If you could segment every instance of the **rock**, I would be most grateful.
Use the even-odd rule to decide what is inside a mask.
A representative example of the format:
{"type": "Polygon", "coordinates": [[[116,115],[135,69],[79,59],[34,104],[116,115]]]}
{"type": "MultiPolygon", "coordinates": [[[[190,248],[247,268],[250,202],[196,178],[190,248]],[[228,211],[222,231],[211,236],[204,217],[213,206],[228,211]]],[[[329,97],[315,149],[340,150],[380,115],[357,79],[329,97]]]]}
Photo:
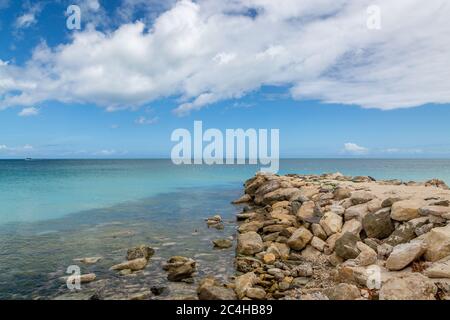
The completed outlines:
{"type": "Polygon", "coordinates": [[[101,257],[84,257],[86,258],[82,258],[74,259],[74,261],[79,262],[81,263],[91,265],[89,264],[94,264],[101,260],[103,258],[101,257]]]}
{"type": "Polygon", "coordinates": [[[246,273],[251,272],[262,267],[262,262],[259,260],[255,258],[245,256],[243,257],[237,257],[235,260],[236,266],[236,270],[242,273],[246,273]]]}
{"type": "Polygon", "coordinates": [[[320,224],[325,232],[329,236],[335,233],[339,233],[341,231],[343,222],[342,217],[332,212],[326,212],[320,221],[320,224]]]}
{"type": "Polygon", "coordinates": [[[251,222],[247,222],[240,225],[238,229],[240,233],[244,233],[249,232],[251,231],[256,232],[263,227],[264,223],[260,221],[249,221],[251,222]]]}
{"type": "Polygon", "coordinates": [[[128,248],[127,255],[127,260],[134,260],[139,258],[143,258],[147,260],[148,260],[154,255],[155,251],[154,249],[150,247],[145,245],[141,245],[141,246],[129,249],[128,248]]]}
{"type": "Polygon", "coordinates": [[[404,199],[400,197],[390,197],[385,199],[384,199],[381,204],[382,208],[386,208],[390,207],[395,203],[404,199]]]}
{"type": "Polygon", "coordinates": [[[341,216],[343,216],[345,212],[346,209],[343,206],[334,204],[335,205],[331,205],[329,208],[330,211],[341,216]]]}
{"type": "Polygon", "coordinates": [[[327,238],[328,237],[326,233],[320,225],[321,224],[312,224],[311,228],[313,235],[325,241],[327,238]]]}
{"type": "Polygon", "coordinates": [[[316,249],[322,252],[323,252],[327,244],[326,243],[326,242],[319,238],[315,236],[314,236],[311,241],[311,246],[316,249]]]}
{"type": "Polygon", "coordinates": [[[309,300],[329,300],[327,296],[320,292],[312,292],[314,293],[302,294],[300,300],[308,301],[309,300]]]}
{"type": "Polygon", "coordinates": [[[132,295],[128,298],[130,301],[134,301],[147,300],[150,298],[151,294],[151,292],[149,291],[145,291],[143,292],[137,293],[132,295]]]}
{"type": "Polygon", "coordinates": [[[264,250],[264,247],[263,242],[259,234],[255,232],[251,231],[238,235],[237,242],[237,251],[239,254],[248,255],[253,255],[260,252],[264,250]]]}
{"type": "Polygon", "coordinates": [[[263,260],[265,264],[273,264],[276,260],[276,256],[272,253],[268,253],[263,256],[263,260]]]}
{"type": "Polygon", "coordinates": [[[426,236],[425,241],[427,249],[425,253],[425,259],[429,261],[436,261],[450,255],[450,225],[446,226],[432,229],[426,236]]]}
{"type": "Polygon", "coordinates": [[[301,257],[303,260],[310,261],[317,261],[321,255],[321,252],[316,249],[310,245],[307,245],[303,250],[301,253],[301,257]]]}
{"type": "Polygon", "coordinates": [[[333,193],[335,199],[338,200],[342,200],[348,198],[350,198],[352,193],[350,189],[343,187],[339,187],[335,189],[333,193]]]}
{"type": "Polygon", "coordinates": [[[425,206],[419,209],[419,214],[422,216],[427,216],[431,215],[439,217],[448,217],[450,214],[450,207],[440,206],[433,206],[429,205],[431,206],[425,206]]]}
{"type": "Polygon", "coordinates": [[[356,300],[361,298],[361,293],[359,289],[354,285],[349,284],[345,283],[342,283],[335,286],[328,288],[324,290],[324,294],[330,299],[328,300],[356,300]]]}
{"type": "Polygon", "coordinates": [[[344,233],[349,232],[354,234],[359,237],[360,233],[362,229],[362,223],[359,221],[355,219],[351,219],[353,220],[346,221],[343,226],[341,232],[344,233]]]}
{"type": "Polygon", "coordinates": [[[245,193],[251,195],[249,196],[254,196],[256,191],[263,185],[266,181],[265,177],[261,175],[257,175],[257,176],[249,180],[245,183],[245,193]]]}
{"type": "Polygon", "coordinates": [[[281,186],[279,181],[275,180],[271,180],[266,182],[259,187],[255,192],[255,200],[254,200],[256,204],[261,204],[264,196],[266,194],[276,190],[280,188],[281,186]]]}
{"type": "Polygon", "coordinates": [[[291,272],[292,276],[297,277],[309,277],[313,276],[313,269],[311,265],[312,264],[304,263],[306,264],[299,265],[294,267],[291,272]]]}
{"type": "Polygon", "coordinates": [[[256,212],[247,212],[245,213],[240,213],[236,214],[236,219],[239,221],[243,220],[252,219],[256,217],[256,212]]]}
{"type": "Polygon", "coordinates": [[[178,256],[172,256],[166,263],[162,268],[168,272],[168,280],[176,282],[191,278],[192,274],[196,271],[196,264],[195,260],[186,257],[178,256]]]}
{"type": "Polygon", "coordinates": [[[393,270],[395,271],[404,269],[407,266],[414,261],[418,259],[423,255],[425,251],[425,247],[422,241],[414,241],[407,243],[398,245],[394,247],[392,252],[386,262],[386,266],[389,270],[393,270]]]}
{"type": "Polygon", "coordinates": [[[365,238],[363,242],[374,250],[377,251],[377,247],[381,244],[381,241],[375,238],[365,238]]]}
{"type": "Polygon", "coordinates": [[[251,288],[256,284],[258,280],[257,276],[252,272],[250,272],[243,275],[236,277],[235,282],[235,291],[239,300],[245,297],[248,289],[251,288]]]}
{"type": "Polygon", "coordinates": [[[376,197],[372,194],[366,191],[354,191],[356,192],[352,192],[351,197],[352,198],[350,198],[353,204],[356,205],[363,204],[368,202],[375,198],[376,197]]]}
{"type": "Polygon", "coordinates": [[[328,260],[330,264],[336,267],[337,266],[344,262],[344,261],[341,257],[337,256],[335,252],[332,253],[332,254],[328,256],[328,260]]]}
{"type": "Polygon", "coordinates": [[[382,209],[381,204],[382,203],[380,199],[376,198],[366,203],[368,212],[371,213],[375,212],[381,209],[382,209]]]}
{"type": "Polygon", "coordinates": [[[359,255],[360,251],[357,247],[357,243],[360,239],[355,235],[349,232],[348,232],[344,234],[338,239],[337,240],[335,246],[335,251],[337,255],[346,260],[349,259],[354,259],[359,255]]]}
{"type": "Polygon", "coordinates": [[[386,260],[392,252],[394,247],[386,243],[383,244],[379,245],[377,248],[378,258],[382,260],[386,260]]]}
{"type": "Polygon", "coordinates": [[[327,246],[324,250],[325,255],[326,254],[330,254],[335,250],[335,246],[336,242],[342,235],[342,233],[337,233],[332,235],[326,240],[327,246]]]}
{"type": "Polygon", "coordinates": [[[433,179],[425,182],[425,186],[432,186],[446,190],[449,190],[449,188],[444,181],[437,179],[433,179]]]}
{"type": "Polygon", "coordinates": [[[434,263],[423,272],[427,277],[432,278],[450,278],[450,256],[449,256],[434,263]]]}
{"type": "Polygon", "coordinates": [[[266,295],[266,293],[264,289],[260,288],[248,288],[246,291],[246,296],[249,298],[257,300],[261,300],[265,299],[266,295]]]}
{"type": "Polygon", "coordinates": [[[435,300],[435,295],[437,292],[437,287],[426,277],[417,273],[409,273],[401,276],[388,279],[382,286],[380,290],[379,297],[380,300],[435,300]]]}
{"type": "Polygon", "coordinates": [[[390,216],[390,208],[385,208],[373,213],[369,213],[364,217],[362,221],[362,225],[368,237],[373,238],[382,239],[386,238],[391,235],[395,228],[390,216]]]}
{"type": "Polygon", "coordinates": [[[148,262],[148,260],[144,258],[139,258],[137,259],[131,260],[115,265],[110,268],[110,270],[119,270],[117,271],[128,269],[132,271],[136,271],[141,270],[145,268],[148,262]]]}
{"type": "Polygon", "coordinates": [[[266,251],[268,253],[272,253],[274,254],[276,258],[280,258],[283,260],[289,259],[288,258],[290,253],[290,249],[288,245],[285,243],[281,243],[275,242],[270,245],[266,251]]]}
{"type": "Polygon", "coordinates": [[[271,204],[275,202],[286,200],[289,200],[293,194],[294,194],[299,191],[298,190],[297,188],[280,188],[276,190],[268,193],[263,196],[263,198],[262,202],[265,204],[271,204]]]}
{"type": "Polygon", "coordinates": [[[232,241],[231,241],[228,239],[217,239],[212,241],[214,246],[214,247],[222,249],[224,249],[232,247],[232,241]]]}
{"type": "Polygon", "coordinates": [[[301,227],[296,230],[288,240],[287,244],[291,249],[296,250],[300,250],[304,248],[312,239],[313,236],[311,232],[307,229],[303,227],[301,227]]]}
{"type": "Polygon", "coordinates": [[[236,296],[235,292],[231,288],[226,288],[219,283],[218,281],[213,278],[204,278],[199,284],[197,291],[198,296],[199,300],[235,300],[236,296]]]}
{"type": "Polygon", "coordinates": [[[295,278],[294,278],[290,285],[290,287],[294,288],[298,288],[302,287],[312,280],[311,279],[310,277],[297,277],[295,278]]]}
{"type": "Polygon", "coordinates": [[[150,289],[150,290],[155,296],[159,296],[160,295],[164,292],[166,288],[162,286],[152,286],[150,289]]]}
{"type": "Polygon", "coordinates": [[[315,202],[313,201],[306,201],[308,202],[304,202],[298,211],[296,215],[299,220],[312,223],[316,223],[320,220],[320,216],[321,215],[317,214],[315,202]]]}
{"type": "Polygon", "coordinates": [[[238,199],[232,202],[234,204],[239,204],[246,203],[252,200],[251,196],[249,194],[245,194],[238,199]]]}
{"type": "Polygon", "coordinates": [[[412,219],[420,217],[419,210],[424,204],[424,202],[420,200],[403,200],[394,203],[391,210],[391,219],[398,221],[408,221],[412,219]]]}
{"type": "MultiPolygon", "coordinates": [[[[83,274],[79,276],[80,285],[81,284],[83,284],[92,282],[96,280],[96,274],[94,273],[91,273],[87,274],[83,274]]],[[[70,276],[68,277],[63,277],[60,279],[64,282],[66,282],[70,279],[76,280],[75,279],[76,276],[70,276]]]]}
{"type": "Polygon", "coordinates": [[[369,212],[368,209],[367,204],[359,204],[361,205],[352,206],[346,209],[345,214],[344,212],[344,217],[346,221],[354,219],[360,220],[361,221],[365,215],[369,212]]]}
{"type": "Polygon", "coordinates": [[[402,224],[384,241],[388,244],[395,246],[399,244],[408,242],[416,237],[415,230],[414,226],[410,223],[409,222],[407,223],[402,224]]]}
{"type": "Polygon", "coordinates": [[[361,251],[360,252],[356,259],[356,263],[361,266],[368,266],[376,263],[377,259],[377,252],[367,245],[362,242],[357,242],[357,249],[361,251]]]}

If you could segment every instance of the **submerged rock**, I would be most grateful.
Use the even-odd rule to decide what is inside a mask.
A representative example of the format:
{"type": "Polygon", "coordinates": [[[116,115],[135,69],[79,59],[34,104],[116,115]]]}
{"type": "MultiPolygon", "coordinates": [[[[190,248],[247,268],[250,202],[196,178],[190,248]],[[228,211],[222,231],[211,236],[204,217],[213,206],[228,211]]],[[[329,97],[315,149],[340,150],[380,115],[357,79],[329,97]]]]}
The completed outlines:
{"type": "Polygon", "coordinates": [[[154,249],[146,245],[142,245],[137,247],[128,249],[127,254],[127,260],[134,260],[139,258],[143,258],[147,260],[148,260],[154,255],[155,251],[154,249]]]}
{"type": "Polygon", "coordinates": [[[122,270],[127,270],[136,271],[141,270],[145,268],[148,262],[148,260],[144,258],[139,258],[132,260],[128,261],[115,265],[110,268],[110,270],[115,270],[119,271],[122,270]]]}

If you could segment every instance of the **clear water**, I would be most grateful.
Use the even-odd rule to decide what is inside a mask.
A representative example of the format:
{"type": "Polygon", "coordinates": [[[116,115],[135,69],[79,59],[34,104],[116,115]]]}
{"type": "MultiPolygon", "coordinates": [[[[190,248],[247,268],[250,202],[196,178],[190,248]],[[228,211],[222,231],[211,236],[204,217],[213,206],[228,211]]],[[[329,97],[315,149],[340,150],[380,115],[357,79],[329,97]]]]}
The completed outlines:
{"type": "MultiPolygon", "coordinates": [[[[153,285],[161,285],[169,287],[162,298],[180,295],[195,295],[195,285],[171,284],[166,281],[165,274],[161,269],[161,261],[172,255],[185,255],[193,257],[199,262],[199,277],[208,274],[220,275],[225,279],[233,274],[233,250],[213,250],[211,242],[214,238],[235,237],[234,215],[239,209],[229,203],[242,192],[242,183],[259,169],[255,166],[176,166],[167,160],[74,160],[6,161],[0,163],[0,299],[47,298],[63,297],[70,298],[86,298],[101,287],[105,293],[105,298],[123,298],[153,285]],[[145,271],[130,277],[119,277],[116,272],[108,271],[110,266],[123,261],[128,248],[144,243],[157,248],[156,254],[145,271]],[[82,292],[70,293],[59,279],[75,258],[98,255],[104,257],[99,263],[91,266],[82,266],[83,273],[95,272],[99,280],[84,286],[82,292]],[[207,229],[204,218],[219,212],[226,221],[224,230],[207,229]]],[[[450,160],[396,160],[305,159],[301,160],[281,160],[280,173],[319,173],[339,171],[347,175],[369,175],[379,179],[396,179],[422,181],[437,177],[450,183],[450,160]]]]}

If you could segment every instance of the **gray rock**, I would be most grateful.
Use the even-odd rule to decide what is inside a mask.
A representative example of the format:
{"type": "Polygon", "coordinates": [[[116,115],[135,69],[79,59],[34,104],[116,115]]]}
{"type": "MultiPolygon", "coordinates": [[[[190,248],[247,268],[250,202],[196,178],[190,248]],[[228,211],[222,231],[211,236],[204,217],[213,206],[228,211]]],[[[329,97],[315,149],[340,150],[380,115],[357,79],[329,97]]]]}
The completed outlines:
{"type": "Polygon", "coordinates": [[[155,251],[154,249],[146,245],[141,245],[141,246],[133,248],[128,249],[127,254],[127,260],[132,260],[140,258],[144,258],[148,260],[154,255],[155,251]]]}
{"type": "Polygon", "coordinates": [[[368,237],[372,238],[383,239],[389,237],[394,230],[394,224],[390,217],[390,208],[385,208],[373,213],[367,213],[363,219],[362,222],[363,227],[368,237]]]}
{"type": "Polygon", "coordinates": [[[357,247],[357,243],[360,239],[355,235],[349,232],[344,233],[339,239],[337,239],[335,246],[335,251],[338,256],[346,260],[349,259],[354,259],[359,255],[360,251],[357,247]]]}

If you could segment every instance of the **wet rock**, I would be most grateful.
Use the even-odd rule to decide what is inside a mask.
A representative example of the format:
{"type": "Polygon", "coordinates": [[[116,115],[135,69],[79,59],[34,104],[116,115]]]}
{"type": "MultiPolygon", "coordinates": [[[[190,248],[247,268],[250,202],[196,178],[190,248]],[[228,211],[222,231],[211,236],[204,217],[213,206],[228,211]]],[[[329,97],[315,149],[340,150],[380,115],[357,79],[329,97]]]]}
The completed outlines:
{"type": "Polygon", "coordinates": [[[394,247],[392,252],[386,262],[386,267],[390,270],[395,270],[395,271],[404,269],[407,266],[414,261],[418,259],[423,255],[425,251],[425,247],[422,241],[414,241],[407,243],[398,245],[394,247]]]}
{"type": "Polygon", "coordinates": [[[128,248],[127,255],[127,260],[134,260],[139,258],[143,258],[147,260],[148,260],[154,255],[155,251],[154,249],[150,247],[145,245],[141,245],[141,246],[129,249],[128,248]]]}
{"type": "Polygon", "coordinates": [[[178,256],[173,256],[168,260],[164,266],[163,264],[163,269],[168,272],[168,280],[175,282],[181,281],[192,277],[192,275],[196,270],[196,264],[195,260],[186,257],[178,256]]]}
{"type": "Polygon", "coordinates": [[[232,203],[235,204],[240,204],[250,202],[252,198],[251,197],[249,194],[245,194],[238,199],[233,201],[232,203]]]}
{"type": "Polygon", "coordinates": [[[260,252],[264,250],[264,246],[261,237],[258,233],[251,231],[238,235],[237,246],[237,251],[239,254],[248,255],[253,255],[260,252]]]}
{"type": "Polygon", "coordinates": [[[408,221],[420,217],[419,209],[424,205],[424,202],[420,200],[403,200],[394,203],[391,210],[391,219],[398,221],[408,221]]]}
{"type": "Polygon", "coordinates": [[[379,295],[379,300],[435,300],[435,295],[437,292],[437,287],[426,277],[417,273],[411,273],[409,274],[389,279],[382,285],[379,295]]]}
{"type": "Polygon", "coordinates": [[[144,258],[139,258],[137,259],[131,260],[115,265],[110,268],[110,270],[116,270],[118,271],[127,269],[133,271],[137,271],[141,270],[145,268],[148,262],[148,260],[144,258]]]}
{"type": "Polygon", "coordinates": [[[432,229],[426,236],[425,242],[427,249],[425,255],[426,260],[431,261],[436,261],[450,255],[450,225],[446,225],[448,226],[432,229]]]}
{"type": "Polygon", "coordinates": [[[198,296],[199,300],[236,300],[236,294],[232,289],[224,287],[222,284],[215,279],[211,277],[207,277],[200,282],[197,291],[198,296]]]}
{"type": "Polygon", "coordinates": [[[287,244],[291,249],[296,250],[300,250],[304,248],[311,241],[313,236],[311,232],[307,229],[303,227],[300,227],[295,231],[289,239],[287,243],[287,244]]]}
{"type": "Polygon", "coordinates": [[[337,255],[346,260],[349,259],[354,259],[359,255],[360,251],[357,247],[357,243],[360,239],[355,235],[349,232],[348,232],[344,234],[338,239],[337,240],[335,246],[335,251],[337,255]]]}
{"type": "Polygon", "coordinates": [[[341,231],[343,222],[342,217],[332,212],[326,212],[320,221],[320,224],[325,232],[329,236],[335,233],[339,233],[341,231]]]}
{"type": "Polygon", "coordinates": [[[231,241],[228,239],[217,239],[212,241],[215,248],[226,249],[232,247],[232,241],[231,241]]]}
{"type": "Polygon", "coordinates": [[[382,239],[386,238],[391,235],[395,228],[390,216],[390,208],[385,208],[373,213],[369,213],[364,217],[362,221],[362,225],[368,237],[373,238],[382,239]]]}
{"type": "MultiPolygon", "coordinates": [[[[91,273],[87,274],[83,274],[79,276],[80,285],[81,284],[83,284],[92,282],[96,280],[96,274],[94,273],[91,273]]],[[[67,277],[63,277],[60,279],[64,282],[67,282],[68,280],[72,280],[72,278],[74,282],[76,280],[75,276],[71,276],[67,277]]]]}
{"type": "Polygon", "coordinates": [[[240,213],[236,214],[236,219],[239,221],[243,220],[252,219],[256,217],[257,213],[255,212],[248,212],[244,213],[240,213]]]}
{"type": "Polygon", "coordinates": [[[324,290],[324,294],[330,299],[328,300],[356,300],[361,298],[361,293],[359,289],[354,285],[343,283],[342,283],[335,286],[331,287],[324,290]]]}
{"type": "Polygon", "coordinates": [[[375,196],[369,192],[365,191],[354,191],[356,192],[352,192],[351,197],[352,198],[350,198],[353,204],[354,205],[358,205],[366,203],[370,201],[375,198],[375,196]]]}

